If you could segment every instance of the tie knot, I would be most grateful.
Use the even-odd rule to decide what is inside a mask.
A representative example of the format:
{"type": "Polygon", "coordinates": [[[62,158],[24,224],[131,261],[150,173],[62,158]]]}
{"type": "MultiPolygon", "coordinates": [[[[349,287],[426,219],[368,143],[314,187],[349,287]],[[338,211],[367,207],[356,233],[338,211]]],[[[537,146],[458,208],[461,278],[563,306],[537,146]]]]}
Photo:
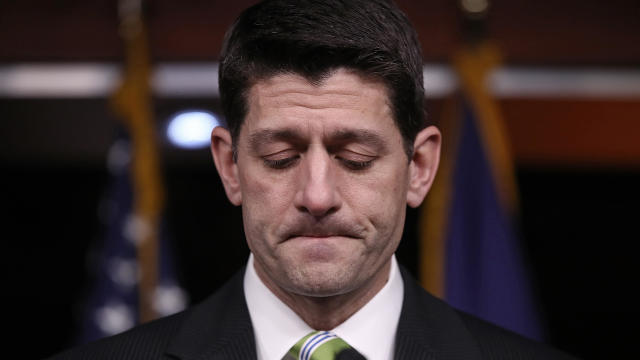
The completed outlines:
{"type": "Polygon", "coordinates": [[[337,359],[339,354],[349,351],[351,348],[346,342],[333,333],[328,331],[314,331],[304,337],[290,349],[287,355],[284,359],[291,360],[333,360],[337,359]]]}

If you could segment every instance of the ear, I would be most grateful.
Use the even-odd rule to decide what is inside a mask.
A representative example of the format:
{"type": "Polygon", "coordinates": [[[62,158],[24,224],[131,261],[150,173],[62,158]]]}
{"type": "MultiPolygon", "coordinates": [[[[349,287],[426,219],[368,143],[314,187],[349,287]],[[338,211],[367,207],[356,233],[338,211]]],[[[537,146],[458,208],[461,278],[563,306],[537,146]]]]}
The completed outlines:
{"type": "Polygon", "coordinates": [[[429,126],[418,133],[414,143],[414,150],[409,169],[409,183],[407,195],[407,204],[412,207],[416,208],[421,204],[432,185],[438,166],[440,157],[441,139],[441,135],[438,129],[434,126],[429,126]]]}
{"type": "Polygon", "coordinates": [[[237,163],[234,159],[231,135],[228,130],[219,126],[213,129],[211,136],[211,150],[216,167],[223,184],[227,196],[231,203],[239,206],[242,202],[242,194],[239,179],[237,163]]]}

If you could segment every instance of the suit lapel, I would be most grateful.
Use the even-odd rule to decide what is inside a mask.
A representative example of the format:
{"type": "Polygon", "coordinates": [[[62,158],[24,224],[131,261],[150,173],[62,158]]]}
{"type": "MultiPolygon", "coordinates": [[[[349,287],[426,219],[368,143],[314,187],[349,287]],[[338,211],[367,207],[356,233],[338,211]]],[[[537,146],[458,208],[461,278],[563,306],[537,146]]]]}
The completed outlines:
{"type": "Polygon", "coordinates": [[[481,358],[480,350],[473,337],[455,311],[445,303],[429,294],[420,287],[406,269],[401,268],[402,276],[404,280],[404,295],[403,306],[396,336],[395,359],[448,359],[472,360],[481,358]]]}
{"type": "Polygon", "coordinates": [[[167,353],[185,360],[243,359],[257,359],[254,334],[244,295],[243,284],[244,267],[217,292],[203,302],[189,311],[180,329],[168,348],[167,353]]]}

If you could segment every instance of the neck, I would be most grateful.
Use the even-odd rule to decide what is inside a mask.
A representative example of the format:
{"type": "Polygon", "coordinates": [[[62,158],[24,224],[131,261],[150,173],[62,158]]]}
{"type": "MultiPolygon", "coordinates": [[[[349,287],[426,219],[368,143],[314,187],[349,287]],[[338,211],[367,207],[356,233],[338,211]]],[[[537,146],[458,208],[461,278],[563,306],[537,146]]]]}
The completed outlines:
{"type": "Polygon", "coordinates": [[[329,330],[333,329],[344,322],[370,301],[384,286],[388,280],[390,271],[391,261],[390,259],[375,276],[364,284],[356,289],[343,294],[322,297],[301,295],[287,291],[271,281],[269,277],[263,272],[260,266],[254,266],[259,277],[269,290],[273,293],[299,316],[312,328],[316,330],[329,330]]]}

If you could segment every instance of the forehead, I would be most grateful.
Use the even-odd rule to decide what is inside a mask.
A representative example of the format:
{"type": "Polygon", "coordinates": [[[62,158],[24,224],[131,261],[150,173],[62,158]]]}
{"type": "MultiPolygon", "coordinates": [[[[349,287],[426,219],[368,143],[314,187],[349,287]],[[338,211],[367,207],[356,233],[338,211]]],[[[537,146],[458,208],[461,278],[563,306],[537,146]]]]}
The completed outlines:
{"type": "Polygon", "coordinates": [[[248,111],[243,127],[250,132],[256,128],[283,127],[298,127],[331,129],[342,128],[355,128],[386,132],[397,131],[392,115],[387,88],[382,82],[362,77],[355,72],[344,69],[338,69],[319,82],[313,83],[299,74],[281,74],[259,81],[250,88],[247,99],[248,111]]]}

